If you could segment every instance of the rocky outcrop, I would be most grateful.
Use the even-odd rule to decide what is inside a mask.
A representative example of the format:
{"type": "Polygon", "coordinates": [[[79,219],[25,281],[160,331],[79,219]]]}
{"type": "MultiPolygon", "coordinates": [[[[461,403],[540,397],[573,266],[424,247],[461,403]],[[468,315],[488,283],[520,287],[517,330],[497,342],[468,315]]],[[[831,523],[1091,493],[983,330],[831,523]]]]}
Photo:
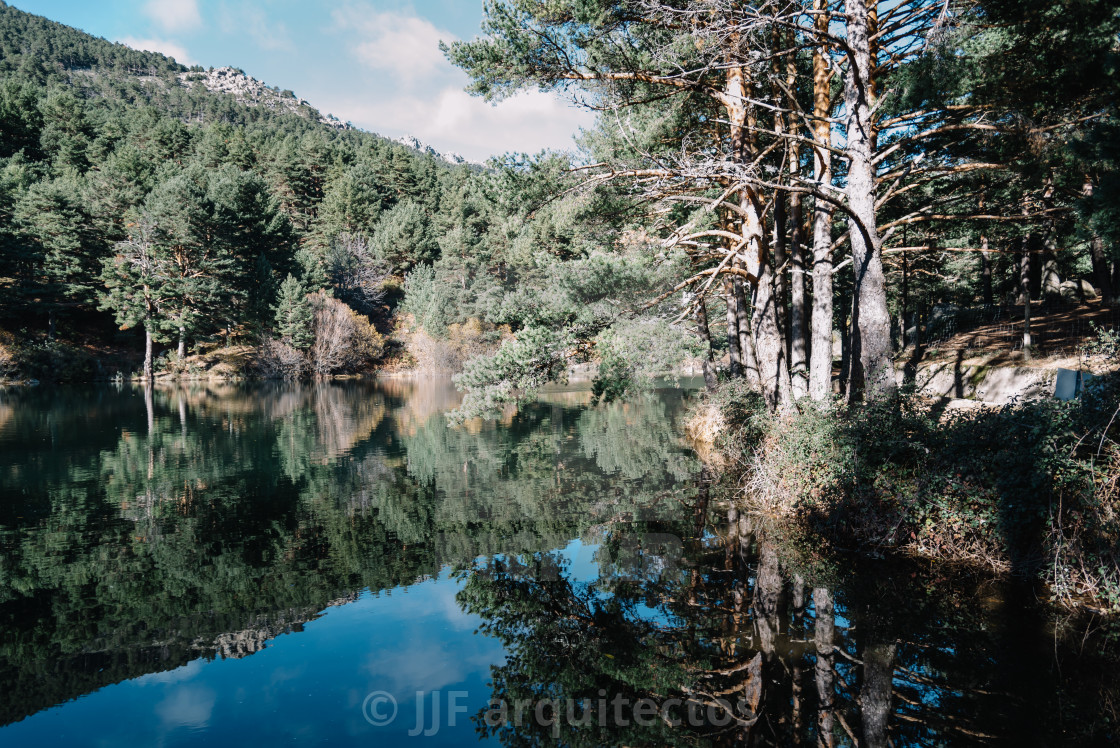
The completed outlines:
{"type": "Polygon", "coordinates": [[[214,93],[222,93],[230,95],[239,103],[245,105],[263,107],[277,111],[300,114],[333,128],[343,130],[353,129],[351,125],[342,122],[332,115],[323,116],[305,100],[299,99],[290,91],[279,91],[233,67],[212,68],[205,72],[191,72],[183,73],[178,76],[182,84],[188,87],[199,85],[214,93]]]}
{"type": "Polygon", "coordinates": [[[441,152],[426,144],[411,135],[395,138],[394,141],[420,153],[438,158],[452,164],[458,164],[471,163],[466,158],[459,154],[454,152],[441,152]]]}

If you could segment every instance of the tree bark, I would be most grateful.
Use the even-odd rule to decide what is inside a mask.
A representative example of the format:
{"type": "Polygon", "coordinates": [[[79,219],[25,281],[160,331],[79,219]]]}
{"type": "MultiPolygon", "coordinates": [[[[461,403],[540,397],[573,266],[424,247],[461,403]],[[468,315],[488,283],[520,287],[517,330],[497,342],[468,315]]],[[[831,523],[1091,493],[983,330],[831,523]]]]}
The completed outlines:
{"type": "Polygon", "coordinates": [[[738,321],[737,300],[733,288],[733,283],[729,280],[725,285],[727,303],[726,312],[727,337],[729,353],[729,374],[731,378],[737,378],[742,376],[743,372],[738,321]]]}
{"type": "MultiPolygon", "coordinates": [[[[783,331],[776,296],[774,274],[769,252],[759,196],[751,186],[744,186],[739,193],[739,203],[743,217],[742,230],[746,269],[758,278],[752,319],[761,390],[768,405],[772,410],[790,401],[790,389],[783,331]]],[[[736,163],[745,164],[750,162],[750,152],[746,81],[744,68],[730,65],[727,72],[726,107],[730,124],[732,160],[736,163]]]]}
{"type": "Polygon", "coordinates": [[[1024,310],[1023,339],[1022,338],[1024,360],[1030,360],[1031,334],[1031,259],[1030,254],[1031,242],[1023,239],[1020,268],[1020,288],[1024,310]]]}
{"type": "MultiPolygon", "coordinates": [[[[831,255],[831,239],[832,205],[820,199],[815,199],[812,221],[813,265],[812,270],[812,286],[813,290],[809,371],[809,393],[812,400],[822,401],[830,398],[833,360],[833,267],[831,255]]],[[[826,48],[818,47],[813,54],[813,85],[814,107],[813,134],[815,142],[830,147],[832,138],[828,117],[831,113],[830,100],[831,76],[826,48]]],[[[831,152],[822,147],[814,149],[814,178],[821,189],[825,189],[832,183],[832,165],[831,152]]],[[[816,0],[814,8],[818,13],[816,25],[818,33],[827,33],[829,25],[826,0],[816,0]]]]}
{"type": "Polygon", "coordinates": [[[1109,270],[1109,264],[1104,252],[1103,238],[1094,233],[1090,239],[1090,252],[1093,272],[1094,286],[1105,302],[1111,302],[1113,298],[1113,290],[1109,270]]]}
{"type": "Polygon", "coordinates": [[[700,297],[697,301],[697,307],[695,312],[698,333],[706,349],[706,356],[702,363],[705,385],[708,391],[714,391],[718,384],[713,365],[714,359],[714,353],[709,325],[705,299],[700,297]]]}
{"type": "MultiPolygon", "coordinates": [[[[789,196],[790,245],[789,249],[790,265],[789,274],[790,298],[789,333],[790,337],[789,356],[792,396],[797,399],[807,396],[809,388],[809,329],[808,298],[806,284],[804,217],[802,193],[792,192],[789,196]]],[[[801,181],[801,154],[799,142],[791,140],[789,144],[789,167],[790,181],[793,185],[801,181]]],[[[794,92],[797,88],[797,69],[795,55],[786,55],[786,90],[794,92]]],[[[787,43],[791,45],[795,40],[791,32],[787,43]]]]}
{"type": "MultiPolygon", "coordinates": [[[[1103,239],[1094,231],[1090,236],[1090,255],[1092,270],[1093,284],[1105,303],[1111,302],[1113,295],[1109,264],[1104,252],[1103,239]]],[[[1094,192],[1094,186],[1090,177],[1086,176],[1085,182],[1083,186],[1083,195],[1087,200],[1091,200],[1094,192]]]]}
{"type": "Polygon", "coordinates": [[[993,304],[994,300],[993,296],[992,273],[991,260],[989,254],[989,240],[986,234],[981,234],[981,267],[982,289],[984,304],[989,306],[993,304]]]}
{"type": "Polygon", "coordinates": [[[145,321],[144,325],[145,339],[145,349],[143,367],[143,376],[146,381],[151,382],[153,375],[153,342],[151,328],[151,319],[145,321]]]}
{"type": "Polygon", "coordinates": [[[909,310],[909,273],[908,260],[905,253],[902,253],[901,263],[902,267],[902,278],[900,298],[900,348],[905,349],[908,343],[907,336],[907,318],[909,310]]]}
{"type": "Polygon", "coordinates": [[[742,279],[735,277],[732,282],[732,286],[735,293],[741,356],[744,370],[744,375],[753,386],[760,387],[761,381],[757,353],[755,349],[751,319],[751,313],[752,305],[747,302],[742,279]]]}
{"type": "Polygon", "coordinates": [[[871,71],[872,64],[869,29],[869,13],[867,0],[846,0],[847,43],[851,49],[845,89],[845,101],[848,112],[846,153],[849,163],[847,191],[849,207],[853,215],[848,222],[853,261],[854,281],[851,333],[852,360],[849,399],[876,398],[892,395],[897,387],[891,357],[890,322],[880,244],[876,223],[875,189],[873,163],[874,127],[872,120],[873,97],[871,71]]]}
{"type": "Polygon", "coordinates": [[[186,355],[186,334],[185,327],[179,326],[179,333],[177,353],[180,362],[186,355]]]}

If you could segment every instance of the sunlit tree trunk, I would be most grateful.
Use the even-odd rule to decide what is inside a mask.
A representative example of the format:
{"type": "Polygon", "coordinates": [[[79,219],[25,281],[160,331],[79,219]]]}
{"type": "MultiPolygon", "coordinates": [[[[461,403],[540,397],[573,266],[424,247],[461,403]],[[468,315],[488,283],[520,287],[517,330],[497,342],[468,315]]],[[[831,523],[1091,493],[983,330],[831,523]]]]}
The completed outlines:
{"type": "MultiPolygon", "coordinates": [[[[757,279],[752,324],[762,392],[770,408],[774,409],[790,400],[789,376],[785,354],[785,342],[776,295],[775,281],[762,214],[761,201],[754,187],[744,186],[740,189],[739,202],[747,270],[752,271],[757,279]]],[[[746,164],[750,161],[746,78],[744,68],[731,65],[727,72],[727,83],[724,99],[729,118],[732,158],[735,163],[746,164]]]]}
{"type": "Polygon", "coordinates": [[[145,380],[150,381],[153,375],[153,347],[152,334],[150,328],[150,323],[146,323],[144,327],[145,341],[145,349],[143,365],[143,376],[145,380]]]}
{"type": "Polygon", "coordinates": [[[893,393],[897,387],[891,358],[890,317],[888,309],[879,235],[876,226],[875,188],[873,162],[875,138],[873,120],[872,59],[870,33],[871,19],[867,0],[845,0],[847,43],[850,48],[845,88],[845,103],[847,110],[846,149],[849,165],[847,183],[848,205],[852,215],[848,222],[853,261],[854,281],[851,331],[851,375],[849,394],[851,399],[876,398],[893,393]]]}
{"type": "MultiPolygon", "coordinates": [[[[825,400],[830,396],[833,359],[833,265],[831,255],[831,226],[833,210],[830,204],[818,198],[814,202],[812,221],[812,239],[813,251],[812,286],[813,290],[809,374],[809,393],[813,400],[825,400]]],[[[829,148],[832,142],[831,127],[828,121],[830,113],[830,86],[832,78],[826,49],[819,47],[813,53],[813,135],[815,142],[829,148]]],[[[814,148],[814,179],[822,190],[828,187],[832,180],[832,153],[824,147],[814,148]]],[[[827,0],[816,0],[813,8],[818,11],[816,26],[819,33],[828,33],[827,0]]]]}

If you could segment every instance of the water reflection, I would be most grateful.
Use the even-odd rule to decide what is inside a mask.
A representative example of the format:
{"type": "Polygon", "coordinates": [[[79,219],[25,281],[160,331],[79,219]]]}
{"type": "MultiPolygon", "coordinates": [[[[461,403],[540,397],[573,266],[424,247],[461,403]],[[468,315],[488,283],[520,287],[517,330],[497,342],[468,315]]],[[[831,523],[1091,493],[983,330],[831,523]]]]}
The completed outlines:
{"type": "Polygon", "coordinates": [[[633,402],[588,408],[582,393],[554,392],[498,421],[449,426],[441,413],[457,401],[447,382],[392,380],[386,382],[257,387],[217,385],[149,390],[26,390],[0,395],[0,725],[4,745],[228,742],[247,731],[276,740],[406,743],[418,691],[464,689],[477,719],[430,737],[453,745],[478,738],[513,745],[717,745],[888,746],[1115,742],[1120,687],[1116,635],[1057,629],[1029,592],[930,567],[846,560],[734,509],[679,436],[676,421],[689,395],[670,389],[633,402]],[[486,720],[492,697],[506,703],[609,704],[609,719],[558,719],[486,720]],[[363,697],[376,688],[399,699],[403,723],[376,730],[362,718],[363,697]],[[614,719],[613,701],[653,704],[653,720],[614,719]],[[737,707],[730,717],[712,708],[725,702],[737,707]]]}
{"type": "Polygon", "coordinates": [[[1115,744],[1117,735],[1118,655],[1115,637],[1057,630],[1025,590],[915,566],[825,559],[802,539],[791,539],[734,510],[709,512],[710,526],[686,542],[683,564],[635,564],[632,554],[611,554],[609,538],[600,552],[601,574],[584,584],[574,583],[563,571],[564,559],[547,555],[536,560],[537,568],[560,568],[544,581],[494,559],[467,575],[459,600],[508,650],[507,662],[493,669],[493,699],[504,704],[551,702],[544,720],[500,721],[479,712],[479,729],[509,745],[743,745],[864,746],[1115,744]],[[631,705],[645,702],[655,717],[635,721],[631,705]]]}
{"type": "Polygon", "coordinates": [[[108,684],[184,666],[198,658],[237,658],[256,652],[280,633],[298,631],[328,608],[354,601],[362,589],[387,590],[434,576],[446,565],[462,565],[483,554],[532,552],[563,547],[594,524],[644,511],[673,512],[674,479],[687,477],[691,458],[673,434],[672,412],[680,407],[682,392],[651,399],[639,407],[648,435],[602,467],[582,438],[624,439],[625,421],[589,428],[583,408],[549,404],[525,409],[502,424],[476,422],[452,430],[431,403],[455,404],[448,382],[387,382],[284,387],[205,386],[149,390],[27,390],[6,394],[0,434],[0,546],[4,553],[0,573],[0,685],[0,723],[8,723],[108,684]],[[635,470],[651,440],[673,460],[674,474],[635,470]]]}

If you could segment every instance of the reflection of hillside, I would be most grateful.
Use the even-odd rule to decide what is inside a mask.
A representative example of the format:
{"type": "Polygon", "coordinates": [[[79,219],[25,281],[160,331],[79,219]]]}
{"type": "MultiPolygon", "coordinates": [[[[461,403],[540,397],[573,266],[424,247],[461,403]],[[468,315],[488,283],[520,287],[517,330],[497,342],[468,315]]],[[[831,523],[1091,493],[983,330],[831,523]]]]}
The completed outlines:
{"type": "Polygon", "coordinates": [[[295,631],[329,605],[350,600],[360,589],[391,589],[485,554],[536,553],[565,545],[591,526],[645,511],[676,512],[670,490],[679,470],[620,478],[613,463],[678,465],[686,457],[670,438],[673,409],[650,404],[652,411],[639,422],[656,433],[643,440],[625,439],[624,420],[582,421],[583,409],[551,404],[533,404],[499,422],[452,429],[436,412],[458,400],[446,382],[388,381],[299,386],[190,386],[154,390],[59,391],[50,397],[29,391],[4,401],[11,411],[0,447],[0,474],[14,499],[0,505],[0,678],[18,698],[5,699],[0,722],[9,722],[116,681],[180,666],[198,657],[235,657],[250,654],[279,633],[295,631]],[[589,446],[595,439],[625,442],[604,459],[605,448],[589,446]],[[652,462],[624,452],[631,450],[662,450],[652,462]]]}
{"type": "Polygon", "coordinates": [[[462,395],[458,392],[449,378],[443,377],[397,377],[381,379],[377,382],[378,389],[402,404],[392,412],[398,434],[407,434],[424,425],[435,416],[439,416],[458,407],[462,400],[462,395]]]}

